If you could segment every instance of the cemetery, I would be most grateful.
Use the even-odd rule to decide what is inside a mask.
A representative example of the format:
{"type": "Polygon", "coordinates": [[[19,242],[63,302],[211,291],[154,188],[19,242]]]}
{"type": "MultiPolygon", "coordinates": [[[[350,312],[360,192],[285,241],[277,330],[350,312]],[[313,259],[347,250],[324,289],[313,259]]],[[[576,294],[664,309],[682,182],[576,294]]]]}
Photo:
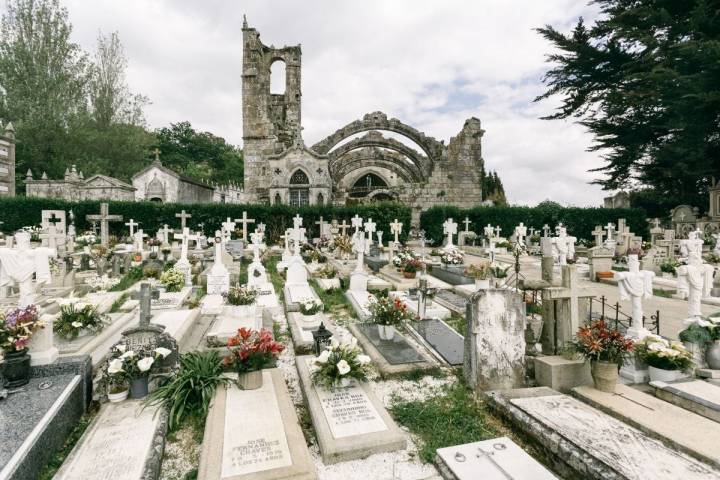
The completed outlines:
{"type": "MultiPolygon", "coordinates": [[[[0,136],[0,246],[0,480],[554,480],[720,480],[720,182],[697,169],[686,202],[667,210],[652,170],[638,176],[651,187],[605,197],[603,208],[555,203],[551,195],[565,196],[549,185],[543,192],[552,198],[532,205],[509,204],[497,173],[486,172],[480,146],[484,131],[474,116],[446,144],[378,110],[350,123],[309,147],[304,144],[300,114],[301,46],[267,46],[242,15],[242,132],[241,167],[219,183],[191,178],[217,166],[195,159],[179,173],[164,165],[155,144],[139,173],[127,166],[132,185],[103,172],[85,175],[73,165],[61,181],[14,172],[30,153],[6,120],[0,136]],[[287,93],[270,93],[270,66],[278,60],[286,64],[287,93]],[[419,152],[394,137],[404,136],[416,144],[419,152]],[[702,211],[688,203],[702,201],[710,206],[702,211]]],[[[537,32],[551,41],[569,40],[548,26],[537,32]]],[[[180,154],[170,151],[169,164],[180,154]]]]}

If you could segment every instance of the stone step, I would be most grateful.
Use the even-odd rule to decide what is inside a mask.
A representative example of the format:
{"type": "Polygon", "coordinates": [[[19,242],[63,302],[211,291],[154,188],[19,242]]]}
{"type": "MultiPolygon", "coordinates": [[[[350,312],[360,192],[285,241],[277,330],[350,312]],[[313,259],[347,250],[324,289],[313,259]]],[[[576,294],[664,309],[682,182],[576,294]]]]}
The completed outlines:
{"type": "Polygon", "coordinates": [[[714,466],[720,468],[720,430],[715,422],[706,418],[626,385],[618,384],[615,393],[602,392],[589,386],[584,386],[573,388],[573,394],[583,401],[641,430],[651,436],[662,440],[666,443],[714,466]]]}
{"type": "Polygon", "coordinates": [[[720,423],[720,386],[715,385],[703,380],[691,380],[666,383],[661,381],[654,381],[649,383],[654,389],[655,395],[659,398],[709,419],[720,423]]]}

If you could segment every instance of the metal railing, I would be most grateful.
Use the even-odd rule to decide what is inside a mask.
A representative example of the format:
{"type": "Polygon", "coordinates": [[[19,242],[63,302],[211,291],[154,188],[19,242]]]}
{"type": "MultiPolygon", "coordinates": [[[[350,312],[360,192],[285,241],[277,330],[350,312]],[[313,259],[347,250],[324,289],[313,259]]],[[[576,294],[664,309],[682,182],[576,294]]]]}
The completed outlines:
{"type": "MultiPolygon", "coordinates": [[[[621,311],[619,302],[609,303],[604,295],[599,298],[590,297],[589,304],[588,320],[604,320],[612,325],[624,334],[631,325],[632,317],[621,311]],[[592,311],[594,306],[600,310],[597,312],[592,311]]],[[[649,330],[654,332],[655,334],[660,335],[660,311],[658,310],[650,316],[649,322],[646,316],[643,316],[643,325],[649,330]]]]}

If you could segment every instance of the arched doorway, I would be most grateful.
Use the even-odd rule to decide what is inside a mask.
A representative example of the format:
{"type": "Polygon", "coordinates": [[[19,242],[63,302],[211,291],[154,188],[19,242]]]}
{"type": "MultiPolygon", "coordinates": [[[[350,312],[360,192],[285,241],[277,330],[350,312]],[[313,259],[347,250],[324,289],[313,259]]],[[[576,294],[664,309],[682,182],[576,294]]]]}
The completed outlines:
{"type": "Polygon", "coordinates": [[[353,198],[359,198],[366,197],[375,190],[380,189],[387,189],[388,186],[384,179],[373,173],[368,173],[361,176],[353,185],[349,190],[349,196],[353,198]]]}
{"type": "Polygon", "coordinates": [[[152,181],[147,185],[146,190],[146,199],[154,202],[158,202],[162,203],[165,199],[165,187],[161,180],[155,175],[152,181]]]}
{"type": "Polygon", "coordinates": [[[290,206],[304,206],[309,205],[309,179],[306,173],[302,170],[298,168],[292,175],[290,179],[289,202],[290,206]]]}

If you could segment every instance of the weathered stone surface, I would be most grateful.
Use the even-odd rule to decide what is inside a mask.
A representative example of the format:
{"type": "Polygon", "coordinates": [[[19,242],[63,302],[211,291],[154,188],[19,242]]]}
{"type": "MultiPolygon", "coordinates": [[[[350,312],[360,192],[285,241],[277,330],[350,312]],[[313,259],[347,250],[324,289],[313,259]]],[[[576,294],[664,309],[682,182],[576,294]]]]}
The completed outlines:
{"type": "Polygon", "coordinates": [[[536,382],[540,386],[545,386],[564,393],[569,393],[569,391],[578,386],[593,384],[589,363],[583,359],[575,360],[570,360],[560,356],[538,356],[533,358],[536,382]]]}
{"type": "Polygon", "coordinates": [[[669,383],[655,381],[650,383],[655,389],[655,396],[683,408],[720,423],[720,386],[715,385],[705,381],[699,380],[692,380],[669,383]]]}
{"type": "Polygon", "coordinates": [[[217,390],[207,419],[198,473],[199,480],[316,480],[315,468],[298,423],[298,419],[282,375],[277,369],[263,370],[263,386],[256,390],[240,390],[233,384],[217,390]]]}
{"type": "Polygon", "coordinates": [[[399,450],[406,448],[405,437],[367,384],[356,384],[331,391],[316,388],[311,382],[309,364],[314,356],[302,356],[296,358],[301,387],[306,398],[317,436],[324,463],[329,464],[361,458],[377,453],[399,450]]]}
{"type": "Polygon", "coordinates": [[[352,324],[349,328],[351,332],[357,339],[362,348],[371,358],[374,364],[379,371],[386,374],[401,373],[421,369],[435,368],[436,364],[426,353],[420,351],[403,335],[399,332],[395,332],[392,340],[382,340],[379,336],[376,325],[367,323],[365,324],[352,324]]]}

